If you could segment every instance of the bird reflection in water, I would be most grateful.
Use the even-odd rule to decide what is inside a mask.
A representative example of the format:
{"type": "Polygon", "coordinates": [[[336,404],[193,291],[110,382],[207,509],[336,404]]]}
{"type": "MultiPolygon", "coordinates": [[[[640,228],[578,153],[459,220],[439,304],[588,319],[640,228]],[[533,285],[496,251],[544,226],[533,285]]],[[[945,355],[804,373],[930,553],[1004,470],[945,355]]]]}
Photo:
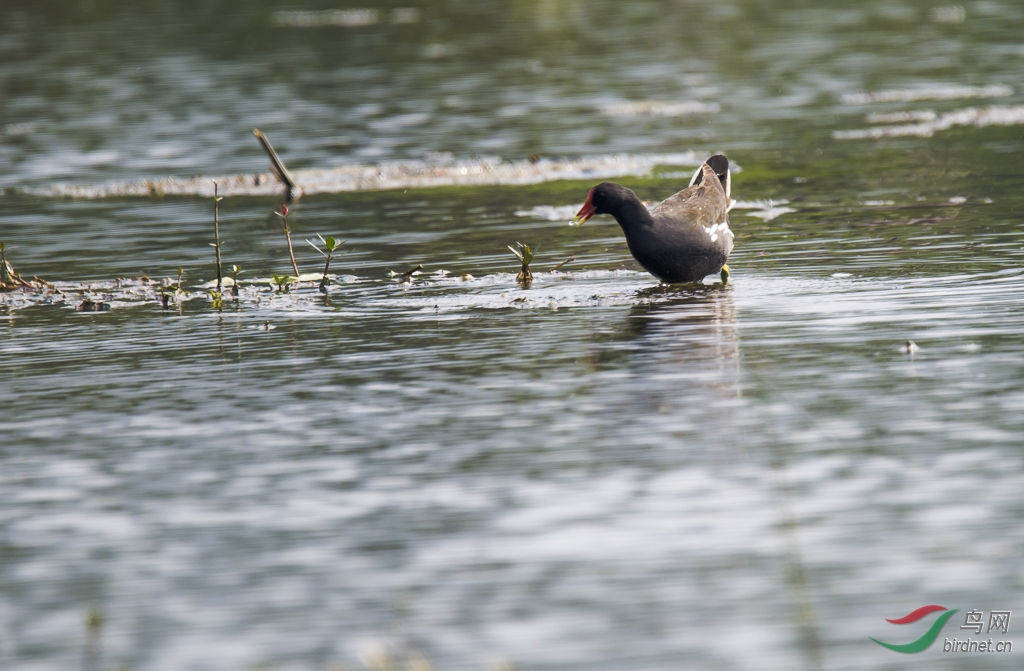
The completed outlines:
{"type": "MultiPolygon", "coordinates": [[[[743,408],[741,355],[737,313],[731,284],[718,284],[685,288],[663,285],[639,291],[618,340],[629,344],[630,368],[643,383],[635,393],[648,417],[637,414],[638,423],[655,415],[665,417],[663,431],[676,439],[678,448],[689,449],[689,460],[708,456],[712,461],[733,463],[751,458],[759,462],[762,456],[746,455],[745,429],[742,422],[743,408]],[[702,440],[701,436],[713,436],[713,440],[702,440]]],[[[816,671],[824,667],[820,638],[814,623],[811,592],[799,544],[799,526],[793,513],[785,450],[778,446],[769,456],[775,482],[775,500],[780,521],[776,528],[784,549],[779,558],[780,575],[784,575],[792,625],[807,670],[816,671]]]]}
{"type": "MultiPolygon", "coordinates": [[[[738,462],[770,466],[774,502],[779,522],[775,527],[782,548],[771,570],[775,579],[784,584],[792,631],[808,671],[817,671],[824,667],[822,648],[814,617],[812,591],[800,549],[798,521],[793,512],[785,450],[778,446],[768,454],[750,453],[744,409],[747,404],[757,400],[742,397],[743,377],[738,317],[733,284],[706,285],[662,285],[638,291],[633,306],[615,329],[599,337],[588,361],[598,370],[625,370],[629,372],[628,394],[621,401],[630,404],[629,443],[635,447],[646,445],[661,447],[645,453],[648,463],[657,451],[666,469],[701,464],[715,472],[729,473],[738,462]]],[[[730,578],[729,569],[712,564],[704,568],[704,582],[709,585],[730,578]]]]}
{"type": "Polygon", "coordinates": [[[629,377],[618,402],[627,404],[633,414],[632,430],[644,434],[647,442],[661,443],[676,452],[680,443],[696,455],[730,454],[743,445],[737,405],[741,400],[740,348],[737,325],[737,311],[731,284],[658,286],[639,291],[629,312],[611,329],[591,335],[592,348],[586,360],[594,370],[626,373],[629,377]]]}
{"type": "Polygon", "coordinates": [[[736,319],[736,309],[731,286],[726,284],[692,286],[661,285],[637,291],[634,303],[621,327],[611,332],[594,336],[602,345],[593,351],[589,360],[596,368],[619,367],[628,359],[630,369],[639,372],[650,368],[653,377],[666,380],[680,375],[685,387],[710,385],[718,389],[728,377],[727,386],[738,396],[738,369],[739,347],[736,319]]]}

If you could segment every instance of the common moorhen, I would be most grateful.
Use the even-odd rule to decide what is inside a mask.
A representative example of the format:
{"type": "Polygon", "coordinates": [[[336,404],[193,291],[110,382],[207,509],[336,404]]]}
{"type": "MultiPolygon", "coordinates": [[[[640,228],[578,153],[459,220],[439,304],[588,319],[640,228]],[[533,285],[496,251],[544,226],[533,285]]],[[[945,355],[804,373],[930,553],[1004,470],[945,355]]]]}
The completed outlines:
{"type": "Polygon", "coordinates": [[[615,183],[604,182],[591,189],[585,203],[574,219],[575,225],[581,225],[595,214],[610,214],[617,220],[625,235],[630,252],[643,268],[666,283],[698,282],[709,274],[722,272],[724,280],[729,272],[725,264],[733,247],[733,236],[728,220],[731,184],[728,159],[720,154],[709,158],[695,173],[688,187],[648,210],[632,190],[615,183]]]}

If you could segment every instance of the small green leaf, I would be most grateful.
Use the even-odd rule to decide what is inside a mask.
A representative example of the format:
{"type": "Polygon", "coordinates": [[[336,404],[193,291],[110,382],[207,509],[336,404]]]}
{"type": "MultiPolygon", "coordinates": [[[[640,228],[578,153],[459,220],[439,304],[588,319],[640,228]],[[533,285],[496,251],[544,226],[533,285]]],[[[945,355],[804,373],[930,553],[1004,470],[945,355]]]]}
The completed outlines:
{"type": "Polygon", "coordinates": [[[326,258],[329,255],[322,250],[314,243],[311,241],[307,239],[306,242],[323,256],[326,258]]]}

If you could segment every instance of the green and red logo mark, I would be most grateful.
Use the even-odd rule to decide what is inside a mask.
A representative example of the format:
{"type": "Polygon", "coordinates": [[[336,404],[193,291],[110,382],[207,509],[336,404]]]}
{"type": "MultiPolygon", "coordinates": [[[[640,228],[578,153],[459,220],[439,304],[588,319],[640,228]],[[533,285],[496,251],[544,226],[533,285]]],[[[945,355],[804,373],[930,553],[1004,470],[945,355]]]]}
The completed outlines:
{"type": "Polygon", "coordinates": [[[959,609],[947,610],[944,606],[934,605],[927,605],[917,609],[902,618],[886,620],[891,623],[901,625],[916,622],[936,611],[944,611],[921,637],[914,641],[904,644],[890,644],[871,637],[872,640],[882,646],[897,652],[906,653],[919,653],[931,646],[937,638],[943,627],[950,618],[959,609]]]}

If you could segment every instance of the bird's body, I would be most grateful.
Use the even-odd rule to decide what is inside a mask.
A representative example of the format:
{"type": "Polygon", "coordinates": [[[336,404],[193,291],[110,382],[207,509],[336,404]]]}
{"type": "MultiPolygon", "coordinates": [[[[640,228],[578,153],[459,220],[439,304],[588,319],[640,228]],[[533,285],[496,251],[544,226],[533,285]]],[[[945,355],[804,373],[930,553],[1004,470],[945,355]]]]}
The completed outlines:
{"type": "Polygon", "coordinates": [[[632,190],[614,183],[605,182],[592,189],[585,204],[576,217],[580,224],[594,214],[611,214],[623,229],[630,252],[643,268],[666,283],[698,282],[708,275],[722,271],[733,246],[733,232],[729,229],[728,212],[730,206],[728,160],[723,156],[714,156],[702,165],[688,187],[648,210],[632,190]]]}

